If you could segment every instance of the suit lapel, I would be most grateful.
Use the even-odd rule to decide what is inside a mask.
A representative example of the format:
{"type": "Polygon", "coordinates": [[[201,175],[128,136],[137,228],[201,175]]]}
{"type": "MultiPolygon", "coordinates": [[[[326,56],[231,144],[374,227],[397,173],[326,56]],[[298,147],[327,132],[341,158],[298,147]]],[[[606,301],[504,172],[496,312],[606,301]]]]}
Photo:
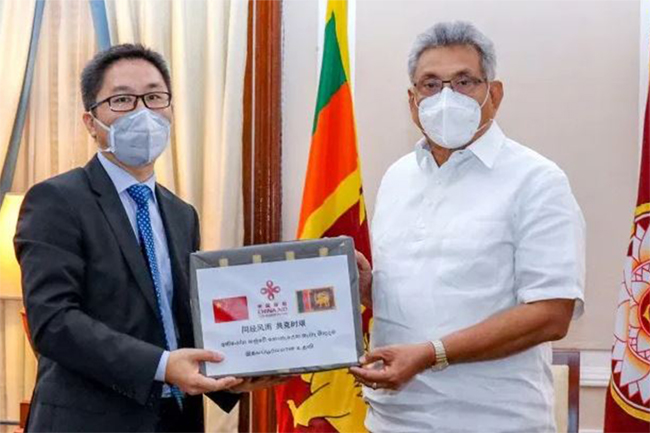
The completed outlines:
{"type": "Polygon", "coordinates": [[[182,235],[180,231],[188,227],[183,228],[183,224],[177,217],[178,213],[174,211],[172,201],[165,190],[157,186],[156,189],[156,196],[167,240],[172,270],[172,278],[175,290],[180,287],[179,280],[179,273],[181,273],[181,269],[179,261],[179,248],[182,235]]]}
{"type": "Polygon", "coordinates": [[[166,235],[169,252],[174,293],[173,305],[174,313],[177,323],[177,328],[181,337],[179,341],[179,347],[184,343],[190,342],[189,337],[185,331],[191,330],[190,314],[189,309],[189,294],[186,274],[183,270],[180,260],[185,260],[189,258],[180,256],[181,252],[186,250],[182,246],[187,239],[187,234],[190,227],[180,217],[180,213],[175,207],[169,192],[163,188],[156,186],[156,195],[158,204],[166,235]]]}
{"type": "Polygon", "coordinates": [[[155,315],[159,315],[152,281],[147,264],[132,230],[122,203],[112,182],[96,156],[85,167],[92,189],[96,193],[98,202],[120,246],[121,251],[132,272],[137,283],[155,315]]]}

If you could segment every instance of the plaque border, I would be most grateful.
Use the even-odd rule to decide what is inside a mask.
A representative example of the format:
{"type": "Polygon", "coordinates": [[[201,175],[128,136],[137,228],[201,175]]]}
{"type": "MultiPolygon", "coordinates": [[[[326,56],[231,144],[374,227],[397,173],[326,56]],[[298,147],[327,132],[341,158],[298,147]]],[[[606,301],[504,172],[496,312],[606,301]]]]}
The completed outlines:
{"type": "MultiPolygon", "coordinates": [[[[339,237],[292,241],[246,246],[240,248],[201,252],[195,252],[190,255],[190,301],[195,347],[203,349],[204,345],[200,306],[198,291],[197,270],[219,267],[226,260],[229,267],[234,266],[276,262],[287,260],[287,253],[292,253],[292,260],[310,259],[319,257],[345,255],[347,259],[350,282],[351,298],[357,356],[357,361],[348,363],[330,364],[309,367],[259,371],[250,373],[237,374],[237,377],[252,377],[272,375],[288,375],[326,371],[360,365],[358,359],[363,355],[364,349],[360,297],[359,290],[359,279],[353,239],[347,235],[339,237]]],[[[205,363],[201,363],[200,372],[206,376],[205,363]]],[[[218,374],[210,377],[223,377],[218,374]]]]}

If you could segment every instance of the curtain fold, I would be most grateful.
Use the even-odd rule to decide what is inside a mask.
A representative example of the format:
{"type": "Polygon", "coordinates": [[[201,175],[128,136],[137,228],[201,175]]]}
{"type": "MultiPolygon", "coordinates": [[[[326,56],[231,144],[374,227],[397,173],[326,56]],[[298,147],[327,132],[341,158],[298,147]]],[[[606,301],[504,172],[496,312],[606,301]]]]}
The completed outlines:
{"type": "MultiPolygon", "coordinates": [[[[48,0],[44,3],[43,20],[34,69],[34,74],[16,168],[11,191],[24,192],[35,183],[85,163],[95,153],[95,145],[86,132],[81,119],[83,111],[79,87],[79,76],[83,67],[96,51],[91,17],[87,1],[48,0]]],[[[28,341],[24,334],[20,315],[22,300],[0,300],[0,419],[19,420],[19,403],[30,397],[34,386],[36,371],[36,361],[28,341]]],[[[28,1],[5,0],[0,31],[0,46],[12,48],[21,44],[22,33],[31,34],[33,16],[24,19],[23,27],[8,39],[3,30],[14,28],[22,19],[24,11],[18,10],[18,5],[27,5],[28,1]]],[[[24,47],[25,61],[8,61],[8,52],[0,52],[0,77],[8,77],[7,70],[18,76],[19,65],[25,64],[29,47],[29,40],[24,47]]],[[[7,116],[0,116],[0,123],[11,116],[7,116]]],[[[22,85],[23,68],[20,84],[17,88],[19,92],[22,85]]],[[[0,135],[5,130],[3,123],[0,127],[0,135]]],[[[1,110],[8,109],[3,102],[1,110]]]]}
{"type": "Polygon", "coordinates": [[[208,18],[214,25],[208,27],[206,37],[207,55],[205,92],[211,100],[206,106],[205,117],[206,121],[204,137],[202,214],[204,226],[210,229],[203,232],[203,243],[205,247],[221,248],[240,246],[243,240],[242,146],[244,77],[247,49],[247,33],[248,5],[246,1],[233,1],[227,7],[220,8],[217,2],[208,2],[208,18]]]}
{"type": "MultiPolygon", "coordinates": [[[[163,54],[170,63],[174,101],[174,125],[172,145],[157,162],[156,169],[158,180],[196,207],[202,221],[203,249],[231,248],[243,244],[242,163],[243,88],[245,70],[248,4],[246,0],[190,1],[155,0],[104,0],[111,43],[140,42],[163,54]]],[[[96,151],[96,146],[85,130],[81,117],[83,112],[79,84],[80,71],[97,50],[90,1],[46,0],[42,31],[36,62],[35,72],[12,190],[24,192],[33,184],[86,163],[96,151]]],[[[3,102],[0,106],[0,168],[4,161],[22,85],[28,54],[35,0],[0,0],[0,47],[0,79],[3,84],[3,102]]],[[[23,332],[19,314],[22,302],[0,301],[0,418],[17,420],[20,401],[31,396],[35,377],[35,360],[23,332]]],[[[225,417],[214,404],[208,404],[206,424],[207,431],[237,431],[237,410],[225,417]]]]}
{"type": "Polygon", "coordinates": [[[103,50],[110,48],[110,35],[106,12],[106,8],[104,0],[89,0],[95,33],[96,36],[98,49],[103,50]]]}
{"type": "Polygon", "coordinates": [[[13,1],[3,1],[0,25],[0,47],[2,47],[2,55],[0,55],[0,81],[3,87],[3,100],[0,106],[0,168],[4,166],[5,160],[21,94],[27,64],[36,0],[29,0],[13,1]]]}
{"type": "Polygon", "coordinates": [[[26,191],[31,185],[79,166],[83,166],[96,153],[96,145],[87,132],[82,122],[83,106],[80,91],[80,75],[83,68],[96,52],[96,45],[92,19],[88,1],[48,0],[45,4],[42,32],[37,58],[32,92],[30,97],[26,122],[17,169],[12,190],[17,191],[26,191]]]}

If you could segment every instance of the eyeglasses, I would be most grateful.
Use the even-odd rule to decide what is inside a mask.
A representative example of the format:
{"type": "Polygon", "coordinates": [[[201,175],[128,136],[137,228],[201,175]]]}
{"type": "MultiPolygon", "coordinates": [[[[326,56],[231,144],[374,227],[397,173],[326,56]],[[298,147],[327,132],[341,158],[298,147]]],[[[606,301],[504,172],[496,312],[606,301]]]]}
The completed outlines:
{"type": "Polygon", "coordinates": [[[111,96],[101,101],[97,102],[90,107],[91,110],[104,103],[108,103],[110,109],[115,112],[128,112],[134,110],[138,104],[138,100],[141,99],[146,107],[150,109],[163,109],[169,107],[171,103],[171,94],[168,92],[151,92],[140,95],[130,94],[120,94],[111,96]]]}
{"type": "Polygon", "coordinates": [[[471,96],[477,91],[481,84],[485,83],[487,79],[482,79],[466,76],[461,76],[448,80],[443,80],[433,77],[426,77],[414,84],[414,86],[420,94],[429,97],[441,92],[445,84],[449,84],[453,91],[466,95],[471,96]]]}

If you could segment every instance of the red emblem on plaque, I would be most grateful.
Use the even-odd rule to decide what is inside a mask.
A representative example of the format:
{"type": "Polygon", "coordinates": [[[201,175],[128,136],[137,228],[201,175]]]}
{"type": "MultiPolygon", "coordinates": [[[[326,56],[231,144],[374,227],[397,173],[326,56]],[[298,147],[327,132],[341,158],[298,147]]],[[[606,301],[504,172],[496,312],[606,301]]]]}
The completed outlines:
{"type": "Polygon", "coordinates": [[[273,281],[269,279],[266,283],[266,286],[260,289],[260,293],[267,296],[268,301],[272,301],[275,299],[275,295],[280,293],[281,290],[279,286],[274,285],[273,281]]]}

